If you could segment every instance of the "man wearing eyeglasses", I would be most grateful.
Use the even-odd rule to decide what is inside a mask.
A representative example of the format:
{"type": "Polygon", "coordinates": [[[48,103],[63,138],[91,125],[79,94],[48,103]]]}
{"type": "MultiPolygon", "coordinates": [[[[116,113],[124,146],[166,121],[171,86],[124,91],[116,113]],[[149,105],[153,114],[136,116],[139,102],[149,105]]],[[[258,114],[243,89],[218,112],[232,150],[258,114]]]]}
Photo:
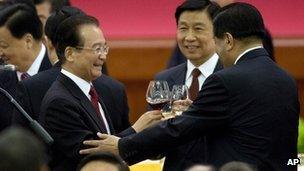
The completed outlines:
{"type": "MultiPolygon", "coordinates": [[[[52,160],[49,166],[54,170],[74,171],[78,163],[82,157],[78,152],[80,149],[85,148],[82,142],[91,139],[97,139],[97,132],[109,134],[115,134],[116,132],[114,123],[119,126],[120,112],[125,112],[117,106],[110,114],[107,104],[116,105],[127,98],[124,96],[119,96],[121,90],[113,91],[108,78],[107,86],[103,87],[99,84],[102,80],[100,79],[102,66],[105,61],[109,49],[102,32],[99,27],[98,21],[94,18],[89,16],[81,16],[77,15],[68,18],[59,25],[56,34],[56,49],[59,59],[62,64],[62,68],[59,75],[45,95],[41,104],[41,112],[39,118],[40,122],[55,140],[52,149],[52,160]]],[[[148,126],[155,120],[160,120],[161,116],[158,112],[153,111],[144,116],[149,116],[150,120],[141,119],[131,127],[118,134],[118,136],[125,136],[138,131],[142,129],[141,125],[148,126]],[[148,121],[149,123],[143,122],[148,121]]]]}
{"type": "MultiPolygon", "coordinates": [[[[34,76],[24,80],[20,82],[17,91],[17,98],[20,104],[24,109],[33,119],[38,120],[40,112],[40,108],[42,100],[47,91],[60,73],[61,67],[61,63],[58,59],[58,55],[54,55],[57,61],[52,68],[46,71],[39,73],[34,76]]],[[[104,101],[105,106],[110,114],[113,126],[115,132],[120,132],[130,127],[130,124],[128,118],[128,114],[129,110],[124,86],[119,82],[113,79],[106,75],[103,74],[93,82],[97,91],[101,93],[101,97],[104,101]]],[[[54,46],[56,45],[55,34],[58,25],[62,22],[67,18],[71,16],[80,15],[87,15],[79,9],[75,7],[66,6],[52,14],[48,19],[46,25],[45,31],[48,38],[50,40],[48,46],[52,46],[52,51],[55,51],[54,46]]],[[[22,115],[16,109],[13,113],[13,123],[26,128],[29,128],[26,118],[22,115]]]]}

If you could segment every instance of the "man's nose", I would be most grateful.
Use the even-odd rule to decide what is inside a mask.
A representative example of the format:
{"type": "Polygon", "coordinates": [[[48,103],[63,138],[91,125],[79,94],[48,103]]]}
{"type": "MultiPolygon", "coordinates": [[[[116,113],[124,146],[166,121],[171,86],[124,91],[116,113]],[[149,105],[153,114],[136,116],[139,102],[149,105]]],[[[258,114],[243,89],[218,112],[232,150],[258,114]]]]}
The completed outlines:
{"type": "Polygon", "coordinates": [[[190,30],[189,30],[185,38],[186,41],[192,41],[196,40],[196,37],[194,31],[190,30]]]}

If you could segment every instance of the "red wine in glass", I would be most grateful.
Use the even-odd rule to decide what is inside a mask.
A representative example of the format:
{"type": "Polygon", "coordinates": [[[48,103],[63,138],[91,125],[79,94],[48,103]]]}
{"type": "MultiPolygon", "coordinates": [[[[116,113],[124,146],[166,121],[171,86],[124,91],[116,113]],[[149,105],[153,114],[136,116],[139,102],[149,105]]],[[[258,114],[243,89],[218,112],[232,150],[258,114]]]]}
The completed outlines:
{"type": "Polygon", "coordinates": [[[170,103],[170,93],[168,83],[165,81],[150,81],[149,85],[147,89],[146,96],[146,101],[148,102],[152,109],[156,110],[160,110],[163,109],[164,106],[170,103]]]}
{"type": "Polygon", "coordinates": [[[148,104],[150,105],[153,110],[160,110],[166,105],[171,102],[169,100],[155,101],[151,101],[147,99],[148,104]]]}

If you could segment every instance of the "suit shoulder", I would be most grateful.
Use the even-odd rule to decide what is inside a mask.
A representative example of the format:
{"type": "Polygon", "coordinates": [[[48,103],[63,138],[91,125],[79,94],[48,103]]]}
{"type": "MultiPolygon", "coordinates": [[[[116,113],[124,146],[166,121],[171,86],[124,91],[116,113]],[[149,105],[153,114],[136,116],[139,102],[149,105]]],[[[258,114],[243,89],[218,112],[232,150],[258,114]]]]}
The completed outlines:
{"type": "Polygon", "coordinates": [[[0,71],[0,81],[3,82],[7,81],[7,80],[12,78],[12,77],[16,76],[16,72],[14,71],[0,71]]]}
{"type": "Polygon", "coordinates": [[[52,85],[50,87],[46,92],[44,97],[43,100],[44,102],[47,98],[48,101],[56,99],[70,99],[71,95],[69,91],[58,81],[56,81],[58,80],[54,81],[52,85]]]}
{"type": "Polygon", "coordinates": [[[34,85],[35,85],[39,86],[44,85],[48,83],[51,83],[55,81],[60,72],[60,70],[54,68],[53,70],[53,68],[51,69],[37,73],[37,74],[26,79],[20,82],[25,86],[28,87],[28,86],[30,87],[34,85]]]}
{"type": "Polygon", "coordinates": [[[159,80],[164,79],[165,79],[175,73],[185,69],[186,67],[186,63],[184,63],[179,65],[178,65],[174,67],[164,70],[156,74],[155,78],[159,80]]]}
{"type": "Polygon", "coordinates": [[[111,77],[104,74],[102,76],[96,79],[96,83],[102,84],[107,86],[109,87],[113,87],[121,89],[125,89],[125,88],[124,84],[117,80],[111,77]]]}

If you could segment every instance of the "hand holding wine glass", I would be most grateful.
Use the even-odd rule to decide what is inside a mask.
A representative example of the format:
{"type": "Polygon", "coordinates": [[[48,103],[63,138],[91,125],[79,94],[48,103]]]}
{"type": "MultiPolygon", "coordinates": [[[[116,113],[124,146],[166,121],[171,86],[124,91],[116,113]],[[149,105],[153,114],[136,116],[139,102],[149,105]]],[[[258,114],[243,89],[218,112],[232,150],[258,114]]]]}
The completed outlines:
{"type": "Polygon", "coordinates": [[[189,96],[188,89],[186,85],[174,85],[172,89],[172,110],[175,115],[181,115],[182,113],[183,112],[187,110],[189,106],[188,103],[193,103],[191,102],[193,101],[189,100],[189,96]]]}

